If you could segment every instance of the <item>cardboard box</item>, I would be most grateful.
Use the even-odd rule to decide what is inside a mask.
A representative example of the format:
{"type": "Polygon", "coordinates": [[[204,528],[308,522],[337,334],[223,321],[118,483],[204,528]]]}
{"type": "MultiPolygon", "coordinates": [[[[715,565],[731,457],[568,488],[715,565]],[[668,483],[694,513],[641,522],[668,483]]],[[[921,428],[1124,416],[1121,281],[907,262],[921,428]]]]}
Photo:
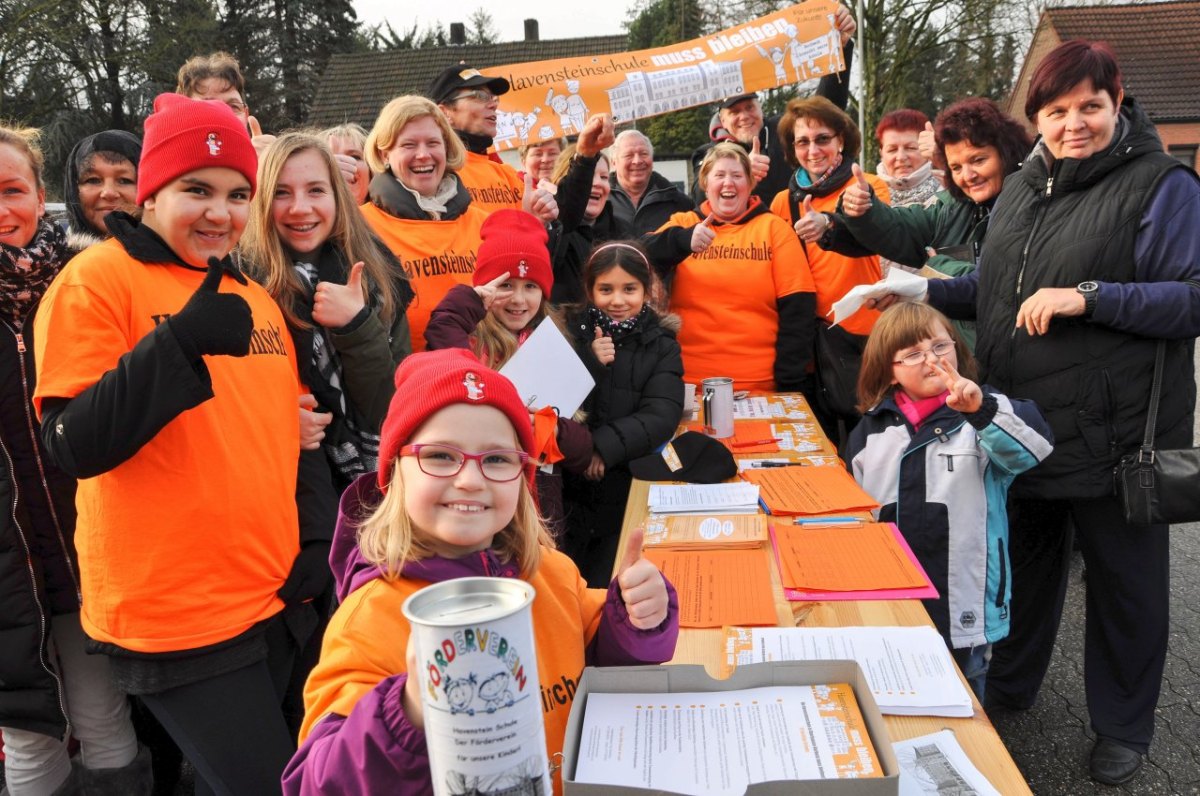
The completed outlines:
{"type": "Polygon", "coordinates": [[[844,682],[851,685],[884,774],[881,778],[784,781],[756,783],[747,787],[746,796],[898,796],[899,770],[888,732],[861,668],[855,661],[784,661],[739,666],[728,680],[710,678],[702,665],[677,665],[586,668],[579,683],[569,717],[564,744],[562,778],[565,796],[667,796],[675,791],[573,782],[588,693],[642,693],[715,692],[770,686],[803,685],[844,682]]]}

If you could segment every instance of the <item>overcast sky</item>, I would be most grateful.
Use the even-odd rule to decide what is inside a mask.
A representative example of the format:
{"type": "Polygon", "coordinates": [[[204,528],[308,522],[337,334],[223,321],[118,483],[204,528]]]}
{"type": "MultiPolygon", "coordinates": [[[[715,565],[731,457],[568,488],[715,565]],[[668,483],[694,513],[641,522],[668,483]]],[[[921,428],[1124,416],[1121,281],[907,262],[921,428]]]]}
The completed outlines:
{"type": "Polygon", "coordinates": [[[414,21],[422,28],[439,21],[448,29],[451,22],[466,22],[474,10],[483,7],[490,13],[501,41],[517,41],[524,38],[524,18],[536,18],[539,22],[540,39],[551,39],[620,34],[630,0],[552,0],[548,2],[532,2],[514,3],[496,2],[484,3],[479,0],[428,0],[421,4],[408,0],[353,0],[360,21],[373,24],[387,20],[398,33],[410,29],[414,21]]]}

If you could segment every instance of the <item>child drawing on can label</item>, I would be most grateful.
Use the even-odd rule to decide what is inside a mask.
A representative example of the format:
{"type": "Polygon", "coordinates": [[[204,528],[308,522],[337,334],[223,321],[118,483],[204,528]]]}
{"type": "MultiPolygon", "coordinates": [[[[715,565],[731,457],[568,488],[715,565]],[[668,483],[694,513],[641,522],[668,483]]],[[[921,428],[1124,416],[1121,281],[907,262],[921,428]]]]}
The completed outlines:
{"type": "Polygon", "coordinates": [[[484,709],[489,713],[494,713],[497,709],[512,706],[515,701],[513,694],[509,687],[510,677],[507,671],[499,671],[486,679],[479,685],[478,692],[480,698],[484,700],[485,705],[484,709]]]}

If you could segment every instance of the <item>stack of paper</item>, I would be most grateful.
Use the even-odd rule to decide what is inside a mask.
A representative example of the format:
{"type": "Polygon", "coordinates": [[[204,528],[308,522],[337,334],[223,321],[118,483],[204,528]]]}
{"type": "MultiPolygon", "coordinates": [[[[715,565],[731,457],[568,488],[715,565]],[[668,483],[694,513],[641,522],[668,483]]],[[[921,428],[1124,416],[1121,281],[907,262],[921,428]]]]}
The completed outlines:
{"type": "Polygon", "coordinates": [[[757,548],[768,539],[766,517],[760,514],[718,515],[708,514],[704,515],[669,515],[648,517],[645,527],[644,547],[649,548],[704,550],[702,549],[718,549],[757,548]]]}
{"type": "Polygon", "coordinates": [[[814,527],[808,524],[797,526],[776,524],[775,533],[782,584],[793,589],[835,591],[862,591],[878,589],[918,589],[929,585],[928,578],[900,546],[890,524],[865,523],[859,526],[814,527]]]}
{"type": "Polygon", "coordinates": [[[650,486],[648,505],[651,513],[664,514],[709,514],[713,513],[732,514],[752,514],[758,511],[759,488],[752,484],[742,482],[736,483],[671,485],[655,484],[650,486]]]}
{"type": "Polygon", "coordinates": [[[777,660],[856,660],[862,668],[882,713],[893,715],[918,715],[969,717],[973,715],[971,697],[960,677],[944,641],[934,628],[927,626],[912,627],[774,628],[727,628],[724,677],[738,665],[777,660]]]}
{"type": "MultiPolygon", "coordinates": [[[[642,788],[652,791],[715,796],[740,796],[754,782],[880,777],[884,774],[850,684],[836,683],[824,685],[766,687],[728,691],[655,694],[588,693],[575,774],[575,782],[642,788]]],[[[802,788],[797,781],[796,792],[818,792],[820,788],[802,788]]]]}
{"type": "Polygon", "coordinates": [[[742,478],[761,487],[763,499],[770,513],[774,515],[818,515],[838,512],[870,510],[878,508],[879,504],[857,484],[845,470],[837,467],[786,467],[778,468],[745,470],[741,474],[742,478]]]}
{"type": "Polygon", "coordinates": [[[679,623],[681,627],[720,627],[728,625],[776,625],[778,621],[768,563],[760,550],[733,549],[700,551],[656,548],[647,548],[642,552],[676,588],[679,602],[679,623]]]}

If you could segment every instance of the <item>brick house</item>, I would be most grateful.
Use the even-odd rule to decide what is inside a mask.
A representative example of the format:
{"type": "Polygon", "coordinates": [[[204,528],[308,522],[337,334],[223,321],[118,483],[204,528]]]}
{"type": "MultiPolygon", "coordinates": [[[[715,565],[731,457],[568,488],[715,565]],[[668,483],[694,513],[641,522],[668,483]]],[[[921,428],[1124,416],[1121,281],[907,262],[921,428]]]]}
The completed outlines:
{"type": "Polygon", "coordinates": [[[1200,169],[1200,0],[1183,0],[1176,2],[1064,7],[1044,9],[1007,107],[1008,113],[1025,122],[1024,106],[1032,73],[1043,57],[1062,42],[1080,38],[1106,42],[1113,48],[1121,68],[1125,91],[1139,101],[1155,124],[1167,150],[1193,168],[1200,169]]]}

